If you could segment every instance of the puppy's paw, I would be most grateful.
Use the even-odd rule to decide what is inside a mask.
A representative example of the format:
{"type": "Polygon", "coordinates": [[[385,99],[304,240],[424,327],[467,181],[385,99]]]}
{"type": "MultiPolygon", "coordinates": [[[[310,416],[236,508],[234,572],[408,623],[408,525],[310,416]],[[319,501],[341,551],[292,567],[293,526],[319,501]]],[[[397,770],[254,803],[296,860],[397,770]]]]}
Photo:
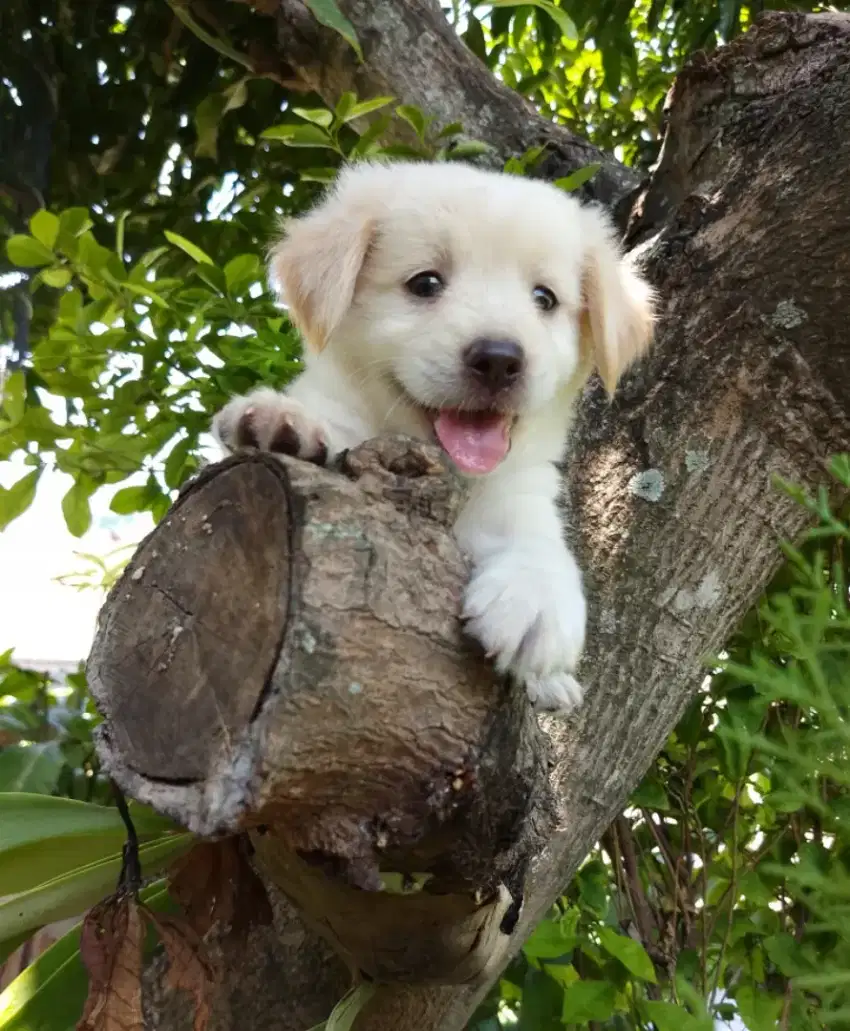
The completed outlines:
{"type": "Polygon", "coordinates": [[[526,676],[524,681],[528,697],[537,712],[561,715],[571,711],[581,704],[583,697],[583,688],[570,673],[559,673],[541,677],[531,674],[526,676]]]}
{"type": "Polygon", "coordinates": [[[295,457],[321,465],[326,464],[329,456],[328,435],[321,423],[308,413],[300,402],[269,388],[262,388],[246,396],[234,398],[214,417],[212,429],[214,435],[227,450],[232,451],[242,448],[251,448],[295,457]]]}
{"type": "Polygon", "coordinates": [[[467,591],[463,615],[467,622],[467,630],[480,641],[500,672],[509,672],[525,683],[530,698],[539,710],[563,712],[576,706],[581,699],[582,689],[572,675],[583,651],[586,617],[586,604],[577,568],[567,556],[542,556],[534,551],[517,549],[499,552],[475,570],[467,591]]]}

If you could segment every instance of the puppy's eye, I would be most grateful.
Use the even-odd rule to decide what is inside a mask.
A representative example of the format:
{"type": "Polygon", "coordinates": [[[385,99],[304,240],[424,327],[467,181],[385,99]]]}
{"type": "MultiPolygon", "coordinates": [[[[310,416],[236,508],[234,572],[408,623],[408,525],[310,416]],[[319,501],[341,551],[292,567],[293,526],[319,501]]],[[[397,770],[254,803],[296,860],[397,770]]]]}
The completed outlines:
{"type": "Polygon", "coordinates": [[[436,297],[445,289],[445,282],[442,276],[436,271],[428,270],[415,275],[404,284],[407,291],[414,296],[427,299],[436,297]]]}
{"type": "Polygon", "coordinates": [[[536,305],[541,311],[548,312],[556,308],[558,304],[558,300],[555,294],[548,288],[544,286],[538,285],[533,290],[533,297],[536,305]]]}

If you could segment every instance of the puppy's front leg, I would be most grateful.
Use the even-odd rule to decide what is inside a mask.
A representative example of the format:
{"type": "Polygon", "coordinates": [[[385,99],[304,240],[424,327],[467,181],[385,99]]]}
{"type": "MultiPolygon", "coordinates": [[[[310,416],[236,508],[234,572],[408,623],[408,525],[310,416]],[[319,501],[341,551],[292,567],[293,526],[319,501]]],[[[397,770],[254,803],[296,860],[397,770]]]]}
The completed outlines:
{"type": "Polygon", "coordinates": [[[457,539],[472,561],[473,569],[463,609],[468,631],[480,641],[501,672],[509,672],[524,682],[530,698],[538,710],[564,712],[578,705],[583,691],[573,675],[585,643],[586,605],[579,569],[565,542],[556,503],[559,487],[558,475],[551,463],[519,472],[498,472],[476,483],[456,526],[457,539]]]}

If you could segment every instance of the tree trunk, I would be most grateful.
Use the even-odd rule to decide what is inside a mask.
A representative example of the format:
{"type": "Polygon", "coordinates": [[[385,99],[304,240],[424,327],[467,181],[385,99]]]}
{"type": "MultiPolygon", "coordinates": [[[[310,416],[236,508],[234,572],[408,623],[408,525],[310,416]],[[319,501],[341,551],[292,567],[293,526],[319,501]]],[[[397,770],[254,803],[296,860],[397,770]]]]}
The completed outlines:
{"type": "MultiPolygon", "coordinates": [[[[841,15],[768,14],[745,37],[709,56],[699,56],[681,73],[670,99],[669,127],[657,171],[635,201],[628,231],[659,293],[661,318],[652,356],[630,375],[611,404],[593,383],[582,402],[568,460],[571,535],[585,571],[592,606],[582,680],[589,687],[586,704],[568,721],[544,720],[536,733],[515,697],[497,687],[462,647],[447,609],[463,575],[434,509],[427,517],[437,554],[404,531],[405,519],[383,523],[384,474],[371,473],[382,495],[374,511],[362,503],[364,483],[353,486],[346,523],[391,553],[396,533],[406,554],[422,563],[421,579],[384,571],[398,611],[357,617],[370,620],[368,644],[348,625],[351,598],[341,593],[330,605],[334,556],[348,555],[341,584],[363,584],[355,546],[330,533],[299,590],[309,591],[311,619],[346,643],[345,661],[319,668],[287,647],[293,664],[266,677],[276,659],[240,626],[230,593],[255,597],[270,628],[282,611],[270,607],[308,535],[263,570],[267,560],[250,559],[264,588],[220,582],[221,594],[203,613],[228,644],[214,660],[251,678],[207,710],[207,735],[217,734],[215,752],[187,746],[195,722],[170,730],[167,767],[209,783],[209,764],[237,748],[225,729],[252,717],[280,689],[270,793],[250,796],[250,812],[287,795],[281,821],[267,835],[252,833],[267,870],[307,914],[306,925],[275,893],[277,938],[265,926],[249,930],[250,945],[238,944],[223,925],[211,940],[225,968],[214,1013],[221,1031],[274,1027],[297,1031],[328,1015],[344,982],[342,967],[329,963],[321,929],[336,951],[393,983],[381,985],[355,1023],[356,1031],[459,1031],[495,975],[492,964],[519,947],[614,817],[704,679],[705,666],[767,583],[779,560],[780,538],[795,538],[806,515],[772,485],[772,475],[812,484],[834,452],[850,449],[850,347],[843,338],[850,308],[841,289],[850,276],[850,19],[841,15]],[[326,889],[360,893],[371,910],[377,842],[346,819],[351,813],[393,811],[392,768],[382,764],[419,733],[425,738],[398,771],[398,803],[420,817],[410,836],[393,845],[393,861],[428,863],[447,907],[433,920],[406,923],[401,904],[428,897],[384,898],[370,928],[388,919],[386,938],[364,943],[359,927],[328,927],[326,889]],[[425,758],[457,757],[471,743],[474,761],[457,765],[467,820],[457,824],[431,796],[416,810],[418,776],[425,758]],[[504,893],[491,897],[496,877],[525,900],[510,936],[488,933],[512,912],[504,893]],[[349,850],[345,863],[291,867],[292,849],[336,854],[341,839],[349,850]],[[485,826],[492,804],[507,789],[513,808],[512,836],[485,826]],[[315,760],[312,747],[289,753],[290,717],[327,758],[339,749],[339,766],[315,760]],[[482,919],[484,956],[463,948],[465,919],[482,919]],[[309,810],[310,792],[344,802],[339,826],[328,809],[309,810]],[[367,710],[381,723],[355,723],[356,705],[384,706],[367,710]],[[305,676],[319,685],[324,700],[311,706],[305,676]],[[427,590],[454,584],[430,610],[427,590]],[[411,964],[393,946],[407,934],[411,964]],[[290,819],[303,803],[310,814],[302,825],[290,819]],[[460,847],[461,840],[481,842],[479,856],[460,847]],[[490,760],[478,788],[469,775],[490,760]],[[444,985],[455,974],[473,978],[465,985],[444,985]],[[297,692],[299,707],[286,706],[285,690],[297,692]],[[238,624],[245,644],[224,635],[238,624]]],[[[355,18],[367,5],[409,19],[433,6],[400,0],[380,5],[341,4],[359,31],[367,62],[343,74],[336,50],[310,52],[306,42],[297,66],[315,70],[332,65],[334,89],[394,91],[400,100],[421,104],[422,96],[404,93],[406,56],[388,35],[371,80],[373,45],[355,18]]],[[[278,540],[298,508],[273,516],[281,488],[222,490],[221,500],[237,502],[242,522],[278,520],[258,537],[278,540]]],[[[430,39],[430,107],[459,105],[454,41],[441,32],[430,39]]],[[[202,799],[197,827],[211,830],[211,812],[229,812],[223,827],[242,826],[244,783],[202,799]]],[[[498,116],[486,124],[496,148],[512,148],[517,115],[505,99],[504,136],[498,116]]],[[[134,727],[156,749],[144,727],[162,687],[152,673],[134,727]]],[[[112,764],[137,755],[138,743],[109,738],[112,764]]],[[[313,498],[297,463],[287,465],[295,494],[313,498]]],[[[321,508],[329,475],[310,472],[321,508]]],[[[193,670],[212,656],[197,639],[193,670]]],[[[296,0],[283,0],[279,17],[285,29],[296,0]]],[[[185,1025],[160,1010],[160,1027],[185,1025]]]]}

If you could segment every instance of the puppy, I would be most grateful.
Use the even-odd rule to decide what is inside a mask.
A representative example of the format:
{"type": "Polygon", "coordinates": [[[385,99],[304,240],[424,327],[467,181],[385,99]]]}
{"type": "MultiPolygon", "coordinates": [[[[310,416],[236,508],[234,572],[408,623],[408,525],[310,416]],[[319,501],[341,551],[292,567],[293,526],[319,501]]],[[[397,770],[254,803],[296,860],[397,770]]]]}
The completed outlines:
{"type": "Polygon", "coordinates": [[[305,343],[305,370],[282,394],[266,387],[230,402],[215,418],[213,432],[227,451],[248,445],[320,462],[385,432],[437,440],[460,473],[472,480],[470,494],[454,530],[473,567],[463,609],[467,627],[503,671],[521,680],[537,709],[565,712],[581,700],[581,688],[573,676],[584,645],[586,608],[579,568],[565,544],[557,506],[560,483],[554,463],[562,457],[575,399],[595,365],[610,390],[623,370],[650,344],[652,317],[651,290],[622,256],[605,216],[549,184],[456,164],[399,163],[394,165],[361,164],[346,168],[325,200],[304,217],[294,220],[271,254],[270,273],[305,343]]]}

